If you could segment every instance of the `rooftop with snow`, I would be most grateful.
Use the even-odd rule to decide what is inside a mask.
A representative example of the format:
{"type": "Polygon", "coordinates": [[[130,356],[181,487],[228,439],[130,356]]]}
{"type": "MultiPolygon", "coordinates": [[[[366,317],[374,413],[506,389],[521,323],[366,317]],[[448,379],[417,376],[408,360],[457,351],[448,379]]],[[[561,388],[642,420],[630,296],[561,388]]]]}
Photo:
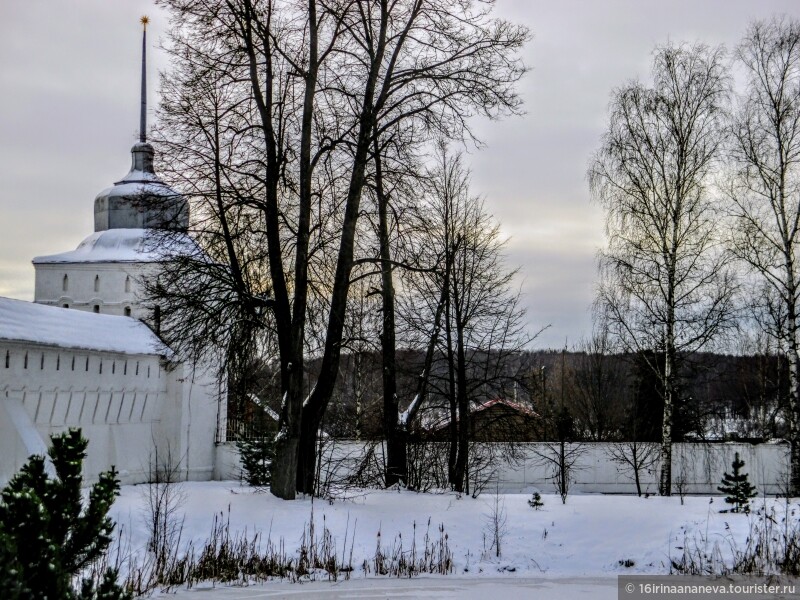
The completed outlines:
{"type": "Polygon", "coordinates": [[[170,356],[171,352],[147,326],[138,320],[129,317],[105,315],[37,304],[8,298],[0,297],[0,340],[31,343],[69,348],[133,354],[170,356]]]}

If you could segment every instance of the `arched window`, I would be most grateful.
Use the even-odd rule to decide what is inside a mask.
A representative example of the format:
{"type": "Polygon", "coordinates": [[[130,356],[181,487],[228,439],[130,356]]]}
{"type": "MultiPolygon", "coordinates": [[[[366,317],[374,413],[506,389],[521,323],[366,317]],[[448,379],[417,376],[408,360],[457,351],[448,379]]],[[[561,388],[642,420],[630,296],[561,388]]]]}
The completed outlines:
{"type": "Polygon", "coordinates": [[[62,282],[62,291],[66,292],[69,288],[69,279],[67,274],[64,274],[62,282]]]}
{"type": "Polygon", "coordinates": [[[131,290],[131,285],[130,276],[126,276],[125,285],[125,292],[130,292],[131,290]]]}
{"type": "Polygon", "coordinates": [[[98,305],[94,305],[93,308],[93,312],[95,313],[99,313],[100,311],[100,306],[98,305]]]}
{"type": "Polygon", "coordinates": [[[130,317],[131,315],[131,308],[128,306],[127,305],[124,309],[124,315],[130,317]]]}
{"type": "Polygon", "coordinates": [[[64,303],[62,306],[63,308],[67,308],[67,309],[69,308],[69,304],[68,303],[64,303]]]}
{"type": "Polygon", "coordinates": [[[99,275],[96,275],[94,282],[94,290],[95,292],[99,292],[100,286],[100,280],[99,275]]]}

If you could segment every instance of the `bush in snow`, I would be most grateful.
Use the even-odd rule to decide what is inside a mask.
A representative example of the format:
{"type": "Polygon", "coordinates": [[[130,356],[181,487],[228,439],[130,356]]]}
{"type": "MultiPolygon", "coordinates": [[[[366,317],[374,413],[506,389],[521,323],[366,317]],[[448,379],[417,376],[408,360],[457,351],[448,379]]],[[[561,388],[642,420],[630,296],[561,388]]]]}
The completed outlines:
{"type": "Polygon", "coordinates": [[[78,590],[72,585],[75,579],[88,572],[102,560],[110,542],[114,524],[107,514],[120,490],[115,469],[101,474],[98,481],[89,491],[88,502],[84,507],[81,470],[88,443],[77,428],[51,437],[52,445],[48,452],[55,471],[55,478],[47,474],[44,456],[33,455],[0,494],[0,581],[4,599],[54,598],[69,600],[113,600],[130,597],[116,583],[116,573],[109,569],[95,578],[98,582],[86,578],[78,590]]]}

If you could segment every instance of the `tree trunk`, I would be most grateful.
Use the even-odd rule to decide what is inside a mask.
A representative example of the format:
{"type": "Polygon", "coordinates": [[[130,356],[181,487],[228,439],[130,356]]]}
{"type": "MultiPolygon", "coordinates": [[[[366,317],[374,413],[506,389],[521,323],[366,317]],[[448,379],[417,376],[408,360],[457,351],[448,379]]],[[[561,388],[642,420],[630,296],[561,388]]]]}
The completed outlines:
{"type": "Polygon", "coordinates": [[[384,191],[381,155],[376,132],[374,142],[374,157],[376,169],[375,175],[379,221],[378,229],[380,250],[381,267],[382,332],[380,337],[382,354],[383,420],[384,437],[386,441],[386,454],[385,485],[388,487],[400,482],[406,483],[407,473],[405,438],[399,426],[399,408],[396,379],[396,349],[395,296],[389,234],[388,211],[389,198],[384,191]]]}
{"type": "Polygon", "coordinates": [[[463,326],[461,322],[456,297],[456,401],[458,412],[458,427],[457,438],[458,448],[454,472],[453,487],[456,492],[465,492],[465,483],[468,464],[468,447],[470,435],[470,422],[466,380],[466,361],[463,332],[463,326]]]}
{"type": "Polygon", "coordinates": [[[296,481],[297,490],[304,494],[313,495],[315,491],[315,481],[317,462],[317,447],[319,430],[324,412],[312,411],[309,405],[305,404],[303,408],[301,424],[301,434],[298,447],[298,467],[296,481]]]}
{"type": "Polygon", "coordinates": [[[674,391],[673,390],[673,368],[672,353],[668,351],[665,354],[664,379],[664,405],[662,425],[661,460],[661,466],[659,486],[659,493],[663,496],[671,496],[672,472],[672,431],[674,391]]]}
{"type": "Polygon", "coordinates": [[[284,394],[281,413],[281,429],[275,441],[275,457],[272,468],[270,486],[271,494],[284,499],[295,499],[297,487],[296,483],[299,466],[300,434],[302,397],[302,370],[293,373],[290,362],[286,379],[289,385],[284,394]]]}
{"type": "MultiPolygon", "coordinates": [[[[316,0],[308,0],[308,46],[309,50],[308,69],[304,75],[304,96],[301,127],[299,178],[300,188],[295,252],[294,285],[291,319],[293,361],[292,365],[295,393],[292,405],[293,418],[302,420],[299,427],[295,423],[294,431],[299,434],[296,482],[311,480],[311,488],[313,488],[314,472],[312,460],[310,473],[305,471],[308,466],[305,454],[308,449],[308,440],[304,439],[306,429],[302,423],[304,412],[302,405],[305,401],[303,390],[305,328],[307,316],[309,250],[313,168],[311,156],[314,105],[319,65],[318,52],[318,25],[316,11],[316,0]]],[[[312,455],[316,450],[316,432],[320,423],[314,424],[311,442],[312,455]]],[[[297,485],[296,490],[311,494],[310,487],[297,485]]]]}
{"type": "MultiPolygon", "coordinates": [[[[275,442],[275,456],[270,488],[273,494],[284,499],[294,499],[297,487],[296,482],[301,475],[298,471],[302,429],[301,425],[303,393],[305,302],[307,291],[307,263],[308,231],[308,223],[298,225],[293,306],[290,300],[283,263],[278,187],[281,175],[280,171],[283,160],[273,125],[274,100],[273,95],[272,44],[269,39],[256,39],[266,34],[259,28],[259,17],[250,0],[246,0],[241,18],[242,33],[248,58],[250,83],[260,118],[266,153],[264,218],[272,289],[274,296],[274,310],[281,367],[282,404],[280,418],[281,427],[275,442]],[[265,55],[262,61],[256,54],[262,49],[265,55]],[[264,68],[264,81],[259,73],[264,68]]],[[[306,210],[303,205],[306,200],[310,208],[310,183],[311,179],[310,150],[312,117],[317,68],[315,0],[309,0],[310,69],[306,75],[301,140],[301,219],[306,210]]]]}
{"type": "MultiPolygon", "coordinates": [[[[789,494],[793,497],[800,496],[800,350],[798,342],[798,316],[793,302],[787,302],[787,321],[789,344],[787,360],[789,369],[789,431],[790,453],[789,494]]],[[[787,268],[790,274],[788,279],[790,289],[794,291],[793,266],[791,262],[787,268]]]]}
{"type": "Polygon", "coordinates": [[[639,461],[638,450],[638,445],[635,441],[633,444],[632,453],[634,478],[638,497],[642,496],[640,476],[640,470],[641,466],[639,461]]]}
{"type": "Polygon", "coordinates": [[[461,425],[457,409],[456,377],[455,373],[456,367],[453,349],[450,295],[448,291],[445,301],[445,333],[447,348],[448,382],[448,396],[450,416],[449,431],[448,478],[451,485],[455,490],[456,469],[458,454],[458,431],[461,425]]]}
{"type": "Polygon", "coordinates": [[[562,500],[562,504],[565,504],[568,492],[568,467],[566,459],[566,443],[562,436],[559,436],[563,438],[559,442],[559,489],[562,500]]]}
{"type": "Polygon", "coordinates": [[[310,417],[313,423],[303,424],[300,442],[300,468],[305,471],[298,474],[298,490],[312,495],[316,458],[315,452],[317,431],[332,394],[338,375],[341,347],[354,255],[356,228],[360,212],[360,204],[363,188],[366,182],[365,173],[376,122],[376,91],[387,42],[388,8],[384,2],[381,7],[380,30],[365,87],[359,115],[359,123],[341,229],[341,234],[330,301],[330,309],[325,335],[325,345],[318,378],[303,406],[303,418],[310,417]]]}

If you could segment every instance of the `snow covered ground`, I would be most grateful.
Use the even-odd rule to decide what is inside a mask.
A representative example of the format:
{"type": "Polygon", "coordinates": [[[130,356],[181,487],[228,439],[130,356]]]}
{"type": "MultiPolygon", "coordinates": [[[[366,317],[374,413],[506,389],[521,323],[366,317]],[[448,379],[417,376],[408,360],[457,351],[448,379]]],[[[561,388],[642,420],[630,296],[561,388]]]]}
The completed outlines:
{"type": "MultiPolygon", "coordinates": [[[[683,506],[680,498],[589,495],[572,495],[564,506],[557,495],[542,494],[544,507],[536,511],[528,505],[529,495],[499,495],[500,514],[506,517],[499,558],[492,546],[491,519],[496,496],[487,493],[476,499],[451,494],[421,494],[405,491],[367,491],[332,503],[306,498],[287,502],[232,482],[181,483],[184,501],[179,511],[184,518],[182,544],[194,541],[196,548],[209,536],[215,514],[230,520],[231,532],[260,531],[274,542],[282,538],[287,553],[291,555],[301,544],[304,527],[311,519],[312,505],[317,536],[325,526],[334,537],[338,555],[348,557],[352,546],[353,581],[333,583],[322,581],[297,585],[278,581],[255,587],[214,592],[222,598],[311,597],[324,589],[325,597],[383,597],[397,586],[406,586],[404,597],[430,597],[430,590],[436,588],[436,597],[487,597],[486,590],[503,590],[502,598],[527,597],[531,587],[537,588],[536,598],[583,597],[616,598],[616,576],[622,574],[664,574],[670,571],[670,559],[679,559],[686,548],[717,549],[719,556],[729,555],[733,548],[743,548],[755,516],[718,513],[725,506],[722,497],[687,497],[683,506]],[[418,550],[428,529],[432,538],[439,538],[438,526],[443,525],[455,567],[452,576],[427,576],[405,583],[364,573],[360,565],[374,557],[380,531],[382,547],[390,547],[401,540],[407,551],[415,538],[418,550]]],[[[144,511],[147,486],[125,486],[111,512],[133,552],[142,552],[147,540],[144,511]]],[[[753,506],[784,511],[784,501],[756,499],[753,506]]],[[[182,598],[209,597],[206,589],[180,592],[182,598]]]]}

